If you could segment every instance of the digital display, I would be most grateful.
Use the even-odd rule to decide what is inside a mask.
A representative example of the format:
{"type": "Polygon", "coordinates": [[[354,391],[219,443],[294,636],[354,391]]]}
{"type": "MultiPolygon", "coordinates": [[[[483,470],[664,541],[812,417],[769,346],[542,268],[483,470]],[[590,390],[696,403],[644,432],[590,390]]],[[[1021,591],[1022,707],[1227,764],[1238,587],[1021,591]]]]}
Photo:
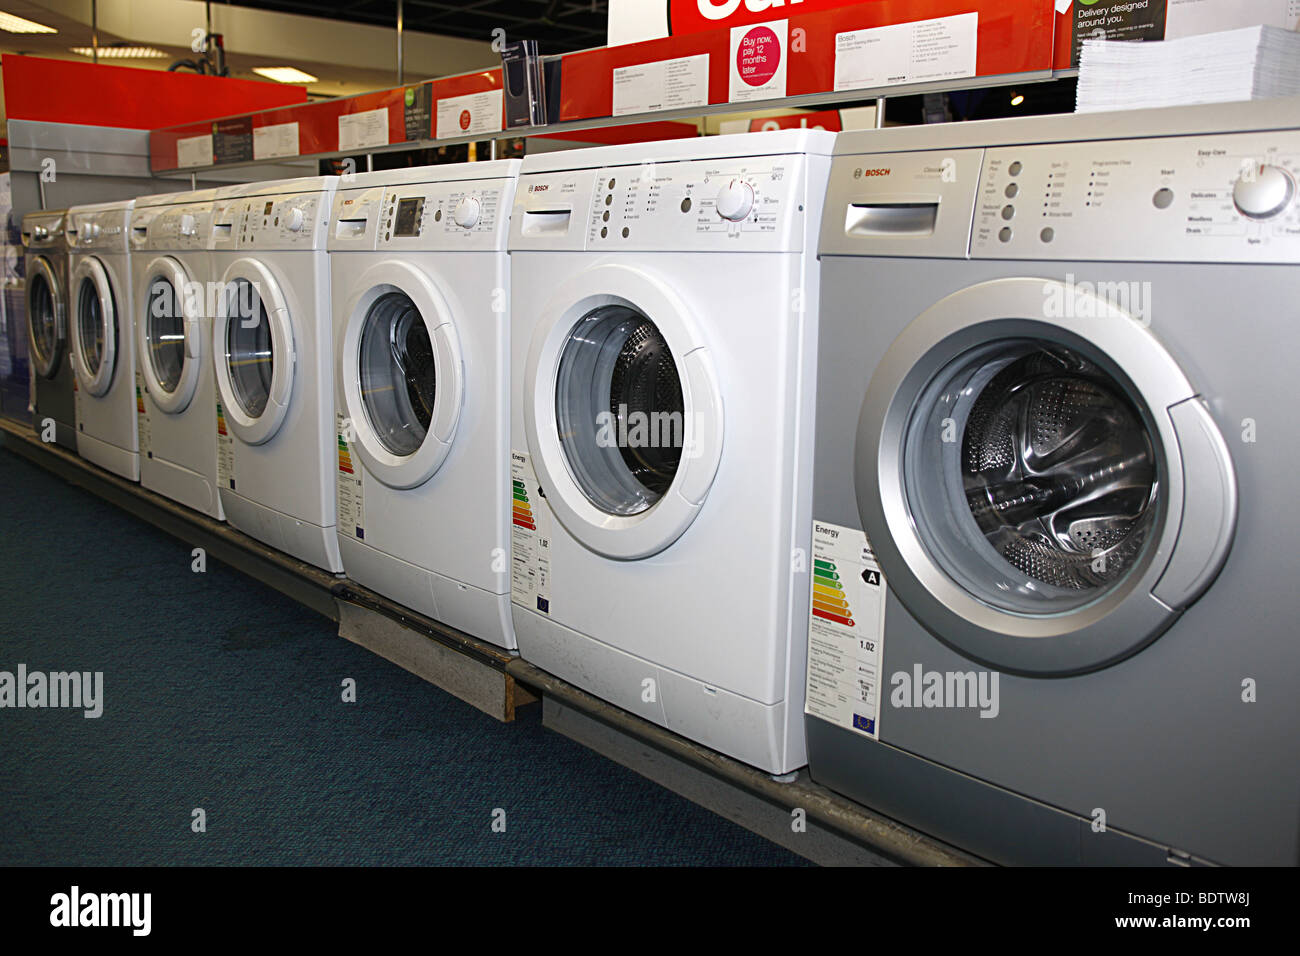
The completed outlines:
{"type": "Polygon", "coordinates": [[[419,235],[424,201],[424,197],[414,197],[398,200],[393,231],[393,235],[401,237],[415,237],[419,235]]]}
{"type": "Polygon", "coordinates": [[[264,208],[264,216],[270,216],[273,208],[273,201],[266,201],[264,208]]]}

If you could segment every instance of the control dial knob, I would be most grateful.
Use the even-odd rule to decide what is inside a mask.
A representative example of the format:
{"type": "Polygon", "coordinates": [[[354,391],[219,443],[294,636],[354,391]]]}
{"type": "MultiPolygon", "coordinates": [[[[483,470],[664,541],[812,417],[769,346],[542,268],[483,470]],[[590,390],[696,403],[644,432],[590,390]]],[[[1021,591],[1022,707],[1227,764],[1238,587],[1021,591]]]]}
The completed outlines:
{"type": "Polygon", "coordinates": [[[196,223],[195,218],[192,214],[186,213],[181,216],[179,224],[179,231],[182,236],[193,236],[196,231],[196,223]]]}
{"type": "Polygon", "coordinates": [[[467,229],[471,229],[479,222],[481,205],[478,199],[471,197],[466,197],[459,202],[453,211],[453,220],[457,226],[467,229]]]}
{"type": "Polygon", "coordinates": [[[1234,186],[1233,198],[1236,208],[1246,217],[1259,220],[1271,218],[1283,212],[1293,199],[1295,192],[1295,183],[1288,171],[1276,166],[1262,164],[1243,173],[1234,186]]]}
{"type": "Polygon", "coordinates": [[[304,214],[302,208],[292,208],[285,218],[285,224],[288,229],[293,232],[299,231],[302,227],[304,223],[304,214]]]}
{"type": "Polygon", "coordinates": [[[733,179],[720,189],[715,200],[715,204],[718,214],[724,219],[731,221],[741,221],[749,215],[754,203],[754,191],[752,185],[742,179],[733,179]]]}
{"type": "Polygon", "coordinates": [[[49,232],[47,227],[40,225],[35,225],[32,231],[33,237],[38,240],[43,240],[49,237],[49,232]]]}
{"type": "Polygon", "coordinates": [[[86,228],[86,233],[89,238],[94,238],[99,236],[101,232],[101,225],[98,223],[89,223],[86,228]]]}

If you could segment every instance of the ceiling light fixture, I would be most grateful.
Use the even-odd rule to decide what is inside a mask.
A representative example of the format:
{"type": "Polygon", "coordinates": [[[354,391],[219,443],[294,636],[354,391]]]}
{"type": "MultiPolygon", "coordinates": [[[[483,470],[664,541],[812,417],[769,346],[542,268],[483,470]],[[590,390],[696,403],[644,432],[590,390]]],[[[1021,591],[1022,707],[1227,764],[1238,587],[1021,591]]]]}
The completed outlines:
{"type": "Polygon", "coordinates": [[[57,34],[57,29],[5,12],[0,11],[0,30],[17,34],[57,34]]]}
{"type": "Polygon", "coordinates": [[[314,83],[318,81],[317,77],[293,67],[282,66],[278,67],[252,67],[252,72],[271,80],[282,83],[314,83]]]}
{"type": "Polygon", "coordinates": [[[1010,102],[1013,107],[1021,105],[1025,99],[1024,95],[1014,92],[1013,91],[1010,102]]]}
{"type": "MultiPolygon", "coordinates": [[[[106,46],[98,48],[98,55],[99,59],[110,58],[163,58],[167,56],[167,52],[148,46],[106,46]]],[[[70,52],[87,57],[95,57],[95,50],[91,47],[82,47],[71,48],[70,52]]]]}

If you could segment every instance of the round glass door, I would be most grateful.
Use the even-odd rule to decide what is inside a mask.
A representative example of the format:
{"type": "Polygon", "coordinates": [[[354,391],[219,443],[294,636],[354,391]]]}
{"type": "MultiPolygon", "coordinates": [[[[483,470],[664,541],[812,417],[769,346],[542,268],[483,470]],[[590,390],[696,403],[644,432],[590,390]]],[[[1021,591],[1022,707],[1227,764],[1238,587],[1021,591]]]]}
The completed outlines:
{"type": "Polygon", "coordinates": [[[291,398],[296,357],[288,303],[278,282],[262,261],[241,258],[226,268],[222,281],[223,296],[212,326],[217,385],[227,421],[236,435],[247,444],[262,444],[276,434],[286,415],[291,398]]]}
{"type": "Polygon", "coordinates": [[[631,560],[655,555],[678,540],[699,514],[716,477],[723,449],[723,403],[709,348],[688,307],[668,283],[653,273],[624,265],[604,264],[581,271],[557,288],[536,319],[523,374],[523,421],[528,449],[549,504],[566,531],[590,550],[614,559],[631,560]]]}
{"type": "Polygon", "coordinates": [[[265,305],[248,280],[241,278],[235,280],[228,288],[228,295],[238,304],[228,320],[224,354],[238,407],[251,418],[261,417],[266,408],[274,375],[275,363],[270,322],[265,305]]]}
{"type": "Polygon", "coordinates": [[[464,370],[458,333],[448,304],[428,271],[403,261],[380,261],[358,276],[345,308],[349,318],[338,341],[338,375],[344,412],[356,438],[354,447],[367,471],[390,488],[414,488],[432,477],[450,452],[464,403],[464,370]]]}
{"type": "Polygon", "coordinates": [[[1056,343],[1025,339],[996,341],[963,355],[935,376],[918,403],[908,427],[903,462],[907,502],[923,544],[940,567],[975,598],[993,607],[1021,614],[1049,614],[1073,610],[1100,598],[1139,566],[1156,524],[1161,483],[1155,442],[1146,423],[1151,417],[1116,378],[1079,352],[1056,343]]]}
{"type": "Polygon", "coordinates": [[[409,457],[421,448],[430,429],[438,397],[438,377],[433,343],[426,322],[410,296],[398,289],[380,295],[369,308],[361,331],[358,366],[361,398],[368,423],[383,447],[394,456],[409,457]]]}
{"type": "Polygon", "coordinates": [[[557,372],[555,413],[560,441],[570,474],[591,503],[609,515],[636,515],[654,506],[666,494],[678,471],[684,440],[685,409],[680,375],[668,344],[652,319],[622,304],[596,308],[573,327],[561,351],[557,372]]]}
{"type": "Polygon", "coordinates": [[[28,260],[32,266],[31,273],[27,278],[27,306],[30,340],[34,365],[39,374],[50,379],[57,374],[62,355],[64,334],[63,303],[58,282],[48,261],[43,256],[28,260]]]}
{"type": "Polygon", "coordinates": [[[74,367],[81,386],[94,396],[100,396],[108,391],[113,379],[117,338],[117,318],[115,298],[106,272],[102,264],[95,258],[82,259],[74,271],[72,282],[74,293],[74,367]]]}
{"type": "Polygon", "coordinates": [[[978,662],[1017,674],[1062,676],[1098,669],[1134,653],[1156,637],[1209,586],[1227,556],[1235,527],[1236,485],[1230,455],[1209,411],[1170,354],[1139,320],[1097,296],[1090,304],[1088,323],[1046,315],[1045,295],[1083,295],[1041,278],[1004,278],[970,286],[941,300],[913,320],[887,349],[869,378],[858,424],[854,473],[859,514],[893,596],[938,639],[978,662]]]}
{"type": "Polygon", "coordinates": [[[161,411],[171,414],[180,413],[188,407],[197,386],[204,348],[201,338],[200,294],[198,284],[192,284],[182,265],[171,257],[162,257],[152,261],[145,270],[137,299],[140,315],[137,325],[138,354],[142,356],[139,365],[150,395],[161,411]]]}

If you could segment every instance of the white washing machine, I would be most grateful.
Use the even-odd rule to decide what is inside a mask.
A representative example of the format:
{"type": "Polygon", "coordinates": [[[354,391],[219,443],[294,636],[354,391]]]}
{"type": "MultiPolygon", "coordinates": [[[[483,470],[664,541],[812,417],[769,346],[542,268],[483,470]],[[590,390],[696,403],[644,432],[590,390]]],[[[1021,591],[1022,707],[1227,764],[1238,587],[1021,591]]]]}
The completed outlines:
{"type": "Polygon", "coordinates": [[[333,343],[326,237],[337,177],[318,177],[221,188],[216,192],[210,242],[212,275],[219,283],[211,340],[217,392],[217,486],[227,521],[239,530],[301,560],[336,573],[343,571],[337,540],[334,474],[337,457],[334,426],[333,343]]]}
{"type": "Polygon", "coordinates": [[[821,237],[822,303],[814,508],[817,579],[809,636],[808,739],[812,777],[884,813],[1001,863],[1296,865],[1300,834],[1300,664],[1294,641],[1295,586],[1287,556],[1298,529],[1292,476],[1300,466],[1287,384],[1294,379],[1300,254],[1300,99],[843,134],[837,144],[821,237]]]}
{"type": "Polygon", "coordinates": [[[68,211],[66,231],[69,243],[69,339],[77,384],[75,408],[78,452],[84,458],[131,481],[140,480],[133,296],[130,257],[129,227],[134,200],[126,201],[76,207],[68,211]]]}
{"type": "Polygon", "coordinates": [[[511,223],[512,349],[513,613],[523,658],[631,712],[775,775],[804,765],[803,688],[817,306],[816,239],[833,136],[820,131],[781,131],[527,156],[511,223]]]}
{"type": "Polygon", "coordinates": [[[217,488],[217,406],[211,346],[211,306],[215,298],[210,269],[209,236],[215,190],[137,197],[130,228],[137,357],[139,434],[142,486],[219,520],[225,518],[217,488]]]}
{"type": "Polygon", "coordinates": [[[515,646],[509,611],[508,314],[510,288],[504,247],[520,161],[511,160],[384,171],[358,175],[336,193],[329,239],[336,359],[336,397],[338,533],[344,568],[351,579],[463,632],[510,649],[515,646]]]}

